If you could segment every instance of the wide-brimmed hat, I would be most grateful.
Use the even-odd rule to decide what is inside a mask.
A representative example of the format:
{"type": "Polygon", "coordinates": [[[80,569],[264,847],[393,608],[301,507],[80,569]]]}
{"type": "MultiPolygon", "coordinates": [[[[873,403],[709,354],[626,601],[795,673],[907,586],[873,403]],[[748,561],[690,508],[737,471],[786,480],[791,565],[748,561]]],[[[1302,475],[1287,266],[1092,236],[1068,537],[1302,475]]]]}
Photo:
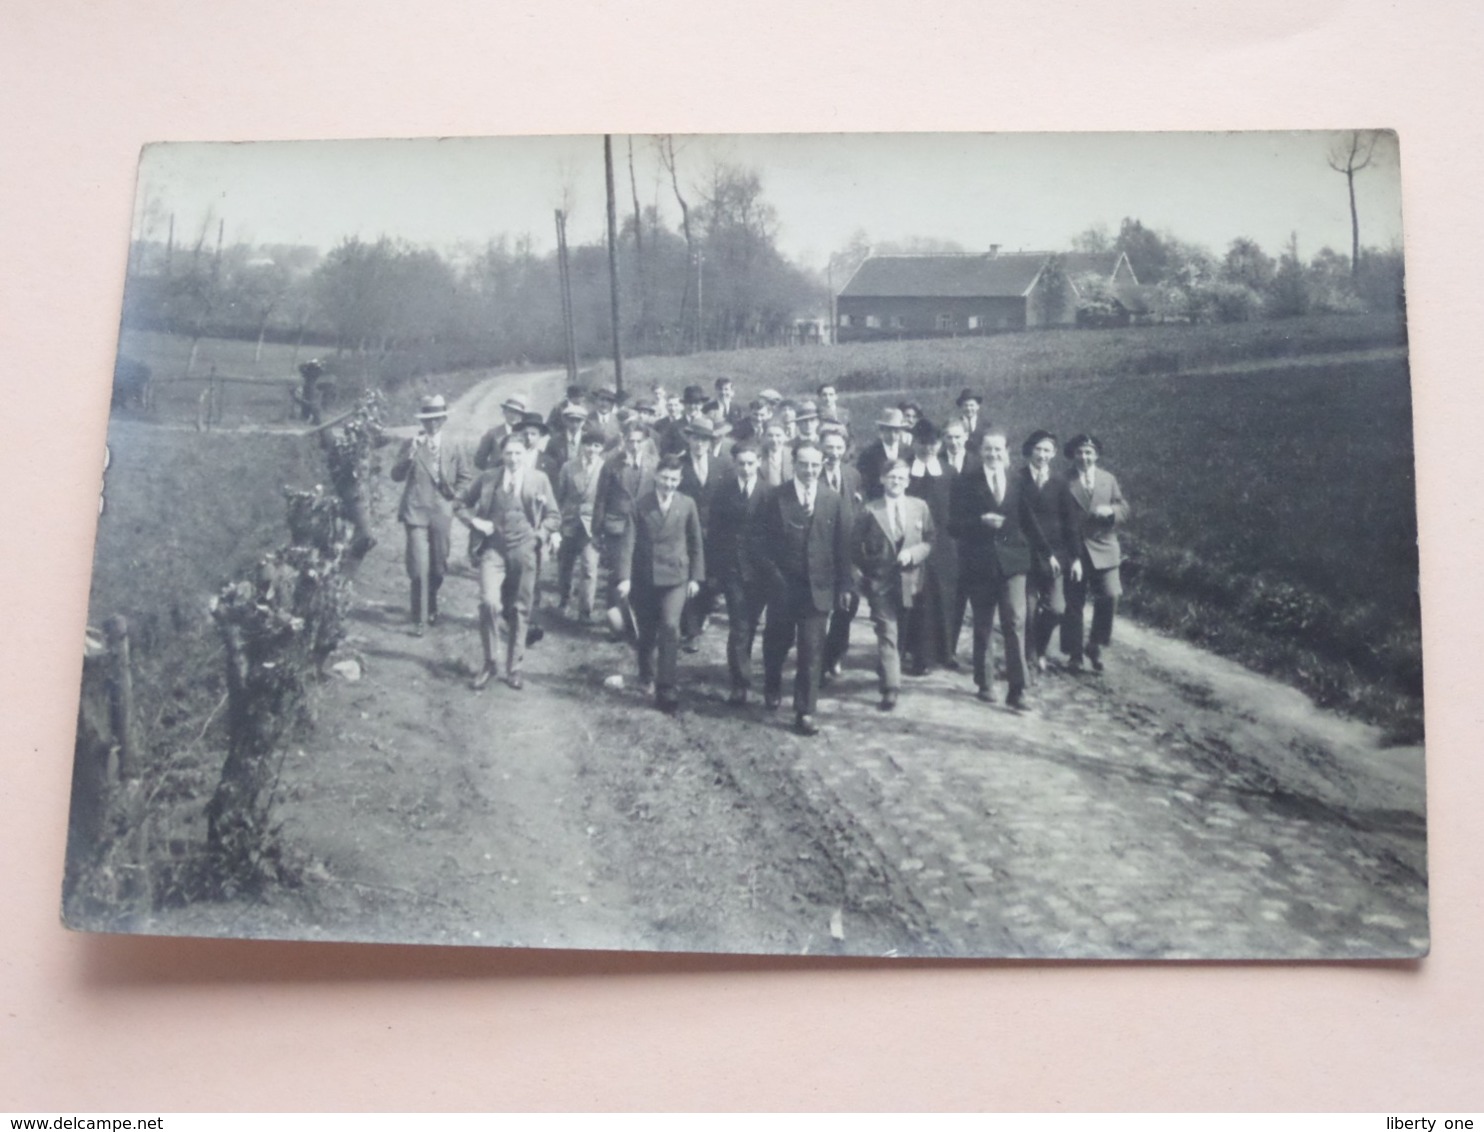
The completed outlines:
{"type": "Polygon", "coordinates": [[[882,413],[881,418],[876,421],[876,428],[889,428],[907,431],[909,427],[901,410],[896,408],[887,408],[882,413]]]}
{"type": "Polygon", "coordinates": [[[421,420],[436,419],[442,419],[448,417],[448,410],[446,400],[442,395],[435,394],[422,397],[420,401],[420,406],[416,417],[421,420]]]}
{"type": "Polygon", "coordinates": [[[685,387],[682,396],[682,402],[687,405],[704,403],[707,399],[707,395],[703,388],[697,384],[693,384],[685,387]]]}
{"type": "Polygon", "coordinates": [[[966,401],[971,399],[983,404],[983,396],[978,392],[968,388],[964,388],[959,394],[954,403],[961,408],[966,401]]]}
{"type": "Polygon", "coordinates": [[[614,385],[603,385],[594,391],[593,396],[597,399],[607,400],[616,403],[621,399],[618,391],[614,385]]]}
{"type": "Polygon", "coordinates": [[[1044,440],[1051,440],[1054,446],[1057,439],[1055,435],[1046,429],[1037,429],[1028,436],[1022,446],[1022,455],[1028,458],[1037,444],[1044,440]]]}
{"type": "Polygon", "coordinates": [[[1068,440],[1063,449],[1064,458],[1072,459],[1076,451],[1082,447],[1088,445],[1092,446],[1100,458],[1103,453],[1103,446],[1100,440],[1094,436],[1084,433],[1079,433],[1068,440]]]}
{"type": "Polygon", "coordinates": [[[519,429],[535,428],[539,430],[542,435],[549,435],[550,429],[545,420],[539,412],[526,412],[518,425],[519,429]]]}
{"type": "Polygon", "coordinates": [[[515,412],[525,414],[528,410],[528,404],[526,399],[523,395],[517,394],[513,394],[505,399],[501,404],[501,408],[515,412]]]}
{"type": "Polygon", "coordinates": [[[719,423],[703,416],[694,419],[686,423],[682,430],[685,435],[714,441],[729,435],[732,430],[730,425],[724,422],[719,423]]]}
{"type": "Polygon", "coordinates": [[[647,398],[637,401],[633,406],[633,410],[638,413],[644,413],[657,414],[658,411],[653,400],[647,398]]]}
{"type": "Polygon", "coordinates": [[[583,404],[570,402],[562,407],[560,415],[564,419],[569,418],[579,420],[586,420],[590,414],[588,409],[583,404]]]}

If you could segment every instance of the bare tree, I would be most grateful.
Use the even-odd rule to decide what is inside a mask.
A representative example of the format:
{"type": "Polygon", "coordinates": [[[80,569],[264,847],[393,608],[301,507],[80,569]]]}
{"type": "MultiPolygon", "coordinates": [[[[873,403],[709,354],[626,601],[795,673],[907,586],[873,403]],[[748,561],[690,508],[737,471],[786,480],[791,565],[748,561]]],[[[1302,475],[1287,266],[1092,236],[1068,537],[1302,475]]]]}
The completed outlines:
{"type": "MultiPolygon", "coordinates": [[[[696,265],[696,253],[690,219],[690,208],[681,191],[678,179],[675,142],[673,135],[661,135],[656,139],[661,161],[669,175],[673,192],[681,211],[682,229],[686,245],[688,263],[696,265]]],[[[682,328],[686,326],[686,315],[690,299],[690,280],[688,274],[682,295],[678,323],[682,328]]],[[[697,325],[697,349],[700,345],[700,329],[697,325]]]]}
{"type": "Polygon", "coordinates": [[[1372,165],[1378,136],[1375,131],[1361,131],[1357,130],[1335,142],[1330,148],[1327,159],[1330,168],[1346,175],[1352,226],[1352,246],[1351,269],[1352,280],[1358,280],[1360,247],[1357,209],[1354,184],[1356,173],[1372,165]]]}

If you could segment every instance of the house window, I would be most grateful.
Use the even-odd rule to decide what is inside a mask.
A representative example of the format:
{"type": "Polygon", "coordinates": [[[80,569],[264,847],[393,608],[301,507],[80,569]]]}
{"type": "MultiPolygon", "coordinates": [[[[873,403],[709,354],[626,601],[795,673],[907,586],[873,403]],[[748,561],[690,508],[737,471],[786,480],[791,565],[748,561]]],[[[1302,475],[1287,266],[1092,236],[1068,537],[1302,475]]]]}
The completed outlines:
{"type": "Polygon", "coordinates": [[[967,328],[971,330],[976,330],[980,328],[980,316],[974,315],[970,315],[967,319],[967,328]]]}
{"type": "Polygon", "coordinates": [[[848,314],[839,314],[839,326],[843,328],[849,327],[851,324],[851,316],[848,314]]]}
{"type": "Polygon", "coordinates": [[[954,321],[952,315],[947,313],[939,313],[936,317],[936,329],[941,331],[952,330],[954,321]]]}
{"type": "Polygon", "coordinates": [[[893,315],[890,319],[890,326],[894,329],[900,329],[904,328],[904,320],[902,316],[898,315],[893,315]]]}
{"type": "Polygon", "coordinates": [[[865,316],[865,323],[867,328],[878,329],[881,327],[880,315],[869,314],[865,316]]]}

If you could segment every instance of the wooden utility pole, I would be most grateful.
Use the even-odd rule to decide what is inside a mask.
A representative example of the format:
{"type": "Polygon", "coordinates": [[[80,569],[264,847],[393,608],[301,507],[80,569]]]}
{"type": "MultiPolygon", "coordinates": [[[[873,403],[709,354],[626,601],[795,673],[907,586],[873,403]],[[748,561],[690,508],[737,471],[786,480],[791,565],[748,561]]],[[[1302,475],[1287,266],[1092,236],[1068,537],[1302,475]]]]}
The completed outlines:
{"type": "Polygon", "coordinates": [[[559,209],[555,213],[557,237],[559,274],[564,328],[564,350],[569,384],[575,384],[577,377],[577,365],[575,343],[574,316],[570,281],[565,212],[559,209]]]}
{"type": "Polygon", "coordinates": [[[617,261],[617,242],[615,188],[612,153],[611,135],[604,134],[604,139],[607,209],[607,216],[613,352],[616,391],[621,395],[623,391],[622,358],[620,335],[620,303],[617,261]]]}

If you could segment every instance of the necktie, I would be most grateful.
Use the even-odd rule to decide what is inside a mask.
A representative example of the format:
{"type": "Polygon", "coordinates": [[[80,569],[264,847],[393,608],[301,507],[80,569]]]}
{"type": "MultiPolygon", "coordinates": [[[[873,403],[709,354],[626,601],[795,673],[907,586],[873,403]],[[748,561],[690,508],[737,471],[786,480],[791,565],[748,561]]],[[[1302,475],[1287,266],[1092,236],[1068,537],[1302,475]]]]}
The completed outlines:
{"type": "Polygon", "coordinates": [[[996,471],[991,473],[991,486],[995,501],[999,503],[1003,501],[1003,488],[1000,473],[996,471]]]}
{"type": "Polygon", "coordinates": [[[1084,474],[1081,479],[1082,484],[1085,490],[1090,493],[1093,491],[1094,481],[1092,474],[1084,474]]]}
{"type": "Polygon", "coordinates": [[[901,542],[904,536],[903,524],[900,509],[900,503],[896,500],[891,500],[888,506],[892,537],[895,542],[901,542]]]}
{"type": "Polygon", "coordinates": [[[807,515],[812,516],[814,509],[814,492],[808,489],[805,496],[805,510],[807,515]]]}

